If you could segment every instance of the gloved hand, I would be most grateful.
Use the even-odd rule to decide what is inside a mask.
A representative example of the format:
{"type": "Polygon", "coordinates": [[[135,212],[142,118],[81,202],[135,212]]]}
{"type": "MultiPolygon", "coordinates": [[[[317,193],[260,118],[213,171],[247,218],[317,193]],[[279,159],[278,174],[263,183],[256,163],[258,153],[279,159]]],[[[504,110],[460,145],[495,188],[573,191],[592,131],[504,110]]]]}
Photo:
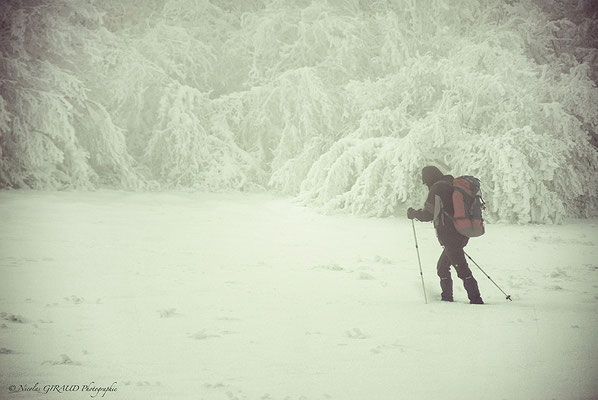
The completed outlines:
{"type": "Polygon", "coordinates": [[[407,217],[410,219],[414,219],[416,218],[418,213],[417,210],[414,209],[410,207],[407,211],[407,217]]]}

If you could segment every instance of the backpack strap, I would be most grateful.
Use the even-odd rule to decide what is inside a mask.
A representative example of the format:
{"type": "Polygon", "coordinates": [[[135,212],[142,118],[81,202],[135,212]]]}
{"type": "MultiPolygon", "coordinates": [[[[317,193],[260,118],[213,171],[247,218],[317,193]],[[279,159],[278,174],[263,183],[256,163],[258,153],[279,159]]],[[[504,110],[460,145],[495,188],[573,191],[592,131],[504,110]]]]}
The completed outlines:
{"type": "Polygon", "coordinates": [[[458,190],[463,196],[470,198],[475,198],[475,196],[473,196],[467,193],[463,188],[456,186],[454,186],[454,190],[458,190]]]}

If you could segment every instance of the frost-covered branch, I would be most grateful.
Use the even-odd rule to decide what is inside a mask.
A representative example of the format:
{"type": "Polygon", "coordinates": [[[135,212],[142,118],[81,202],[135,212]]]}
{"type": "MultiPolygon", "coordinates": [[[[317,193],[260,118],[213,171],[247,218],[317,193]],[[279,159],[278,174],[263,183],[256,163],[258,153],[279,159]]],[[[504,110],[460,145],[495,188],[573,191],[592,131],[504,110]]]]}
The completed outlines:
{"type": "Polygon", "coordinates": [[[454,175],[473,174],[480,178],[487,197],[489,219],[525,222],[557,222],[566,216],[588,215],[598,207],[598,157],[595,143],[598,137],[598,48],[596,7],[584,0],[571,9],[566,2],[455,0],[294,1],[162,0],[135,1],[47,0],[13,0],[0,3],[0,186],[6,187],[61,188],[108,185],[126,188],[171,187],[216,190],[268,188],[299,197],[304,202],[327,210],[384,216],[423,200],[424,189],[418,176],[423,165],[433,164],[454,175]]]}

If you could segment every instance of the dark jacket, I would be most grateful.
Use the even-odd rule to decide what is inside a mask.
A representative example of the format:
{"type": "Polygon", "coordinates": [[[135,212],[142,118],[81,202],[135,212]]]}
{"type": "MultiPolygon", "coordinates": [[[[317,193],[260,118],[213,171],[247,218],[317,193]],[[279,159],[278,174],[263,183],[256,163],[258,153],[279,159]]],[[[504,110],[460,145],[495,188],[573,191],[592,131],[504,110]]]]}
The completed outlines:
{"type": "Polygon", "coordinates": [[[443,175],[436,167],[426,167],[422,172],[422,180],[429,188],[429,192],[424,205],[423,209],[417,210],[415,218],[421,221],[434,221],[434,224],[439,242],[444,246],[455,247],[462,247],[467,244],[468,238],[460,234],[455,228],[451,218],[454,213],[452,196],[454,188],[452,184],[455,177],[448,175],[443,175]]]}

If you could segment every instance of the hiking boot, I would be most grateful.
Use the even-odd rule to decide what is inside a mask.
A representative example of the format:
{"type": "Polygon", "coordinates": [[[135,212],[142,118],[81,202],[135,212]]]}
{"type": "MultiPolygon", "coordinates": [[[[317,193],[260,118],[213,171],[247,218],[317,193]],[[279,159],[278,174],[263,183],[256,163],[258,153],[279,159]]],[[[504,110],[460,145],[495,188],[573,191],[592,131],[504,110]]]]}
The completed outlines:
{"type": "Polygon", "coordinates": [[[483,304],[478,287],[477,282],[473,276],[469,276],[463,279],[464,287],[466,291],[471,304],[483,304]]]}
{"type": "Polygon", "coordinates": [[[448,296],[448,295],[441,294],[441,301],[451,302],[455,301],[454,300],[452,295],[448,296]]]}
{"type": "Polygon", "coordinates": [[[441,290],[442,288],[441,299],[442,301],[453,302],[453,284],[452,280],[449,276],[448,278],[441,278],[440,282],[441,290]]]}

